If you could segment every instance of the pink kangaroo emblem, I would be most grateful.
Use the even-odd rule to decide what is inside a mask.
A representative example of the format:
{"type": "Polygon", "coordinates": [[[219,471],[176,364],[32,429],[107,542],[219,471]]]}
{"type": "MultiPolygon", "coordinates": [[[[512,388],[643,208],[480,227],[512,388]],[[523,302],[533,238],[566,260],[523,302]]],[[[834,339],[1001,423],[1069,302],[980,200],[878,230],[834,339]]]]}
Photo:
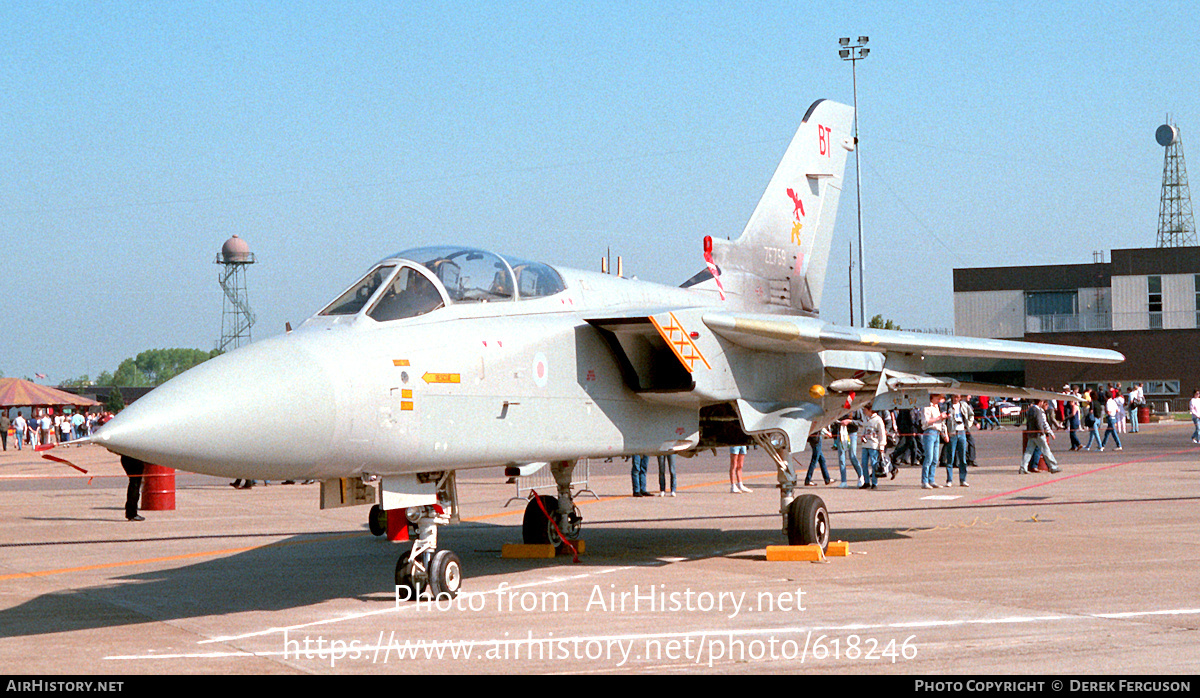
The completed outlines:
{"type": "Polygon", "coordinates": [[[787,193],[792,200],[795,206],[794,213],[794,218],[798,221],[800,217],[805,215],[802,201],[795,193],[793,189],[788,188],[787,193]]]}
{"type": "Polygon", "coordinates": [[[795,206],[793,214],[794,220],[791,231],[791,242],[794,244],[801,244],[800,229],[804,226],[800,221],[801,217],[805,215],[802,201],[796,194],[793,189],[788,188],[787,193],[792,200],[795,206]]]}

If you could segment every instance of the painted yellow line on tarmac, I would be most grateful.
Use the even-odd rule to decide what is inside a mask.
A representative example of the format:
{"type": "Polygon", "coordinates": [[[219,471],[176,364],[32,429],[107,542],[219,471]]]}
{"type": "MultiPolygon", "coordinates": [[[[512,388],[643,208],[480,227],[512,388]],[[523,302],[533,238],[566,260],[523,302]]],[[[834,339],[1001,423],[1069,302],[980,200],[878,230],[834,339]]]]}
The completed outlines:
{"type": "MultiPolygon", "coordinates": [[[[467,518],[463,518],[462,521],[479,521],[510,516],[523,515],[524,509],[519,509],[467,518]]],[[[677,491],[683,491],[718,486],[729,486],[728,480],[719,480],[677,487],[677,491]]],[[[576,501],[577,506],[630,499],[633,495],[617,495],[596,499],[589,499],[576,501]]],[[[743,481],[774,476],[772,473],[754,475],[747,475],[743,477],[743,481]]]]}
{"type": "MultiPolygon", "coordinates": [[[[342,540],[370,535],[364,531],[339,535],[291,541],[282,541],[260,545],[205,551],[169,556],[115,562],[31,572],[23,572],[0,575],[0,581],[24,578],[35,578],[55,575],[152,564],[175,561],[235,554],[263,549],[319,542],[342,540]]],[[[520,509],[460,519],[465,522],[473,522],[524,514],[524,509],[520,509]]],[[[726,480],[693,484],[678,488],[676,490],[690,490],[729,484],[726,480]]],[[[579,505],[616,501],[631,498],[629,494],[592,500],[580,501],[579,505]]],[[[771,473],[743,477],[747,480],[771,476],[771,473]]],[[[63,475],[67,478],[75,478],[84,476],[63,475]]]]}

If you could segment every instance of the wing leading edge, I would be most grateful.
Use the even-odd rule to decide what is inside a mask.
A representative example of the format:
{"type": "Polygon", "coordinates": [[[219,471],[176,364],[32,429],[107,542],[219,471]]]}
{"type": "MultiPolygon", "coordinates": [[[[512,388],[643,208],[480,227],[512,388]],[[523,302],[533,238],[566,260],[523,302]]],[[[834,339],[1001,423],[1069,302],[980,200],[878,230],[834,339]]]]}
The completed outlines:
{"type": "Polygon", "coordinates": [[[756,350],[782,353],[815,352],[828,350],[863,351],[919,355],[1055,361],[1112,364],[1124,362],[1124,355],[1111,350],[1018,341],[836,326],[812,318],[771,315],[714,313],[703,315],[703,322],[715,333],[734,344],[756,350]]]}

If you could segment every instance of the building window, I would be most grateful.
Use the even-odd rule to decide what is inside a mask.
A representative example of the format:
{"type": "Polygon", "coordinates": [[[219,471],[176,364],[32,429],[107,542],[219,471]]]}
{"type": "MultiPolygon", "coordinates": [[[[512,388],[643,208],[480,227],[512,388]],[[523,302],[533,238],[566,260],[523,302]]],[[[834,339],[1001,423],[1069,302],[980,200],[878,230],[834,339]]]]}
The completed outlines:
{"type": "Polygon", "coordinates": [[[1032,333],[1049,332],[1064,332],[1087,331],[1092,328],[1094,318],[1081,316],[1079,310],[1078,289],[1054,291],[1026,291],[1025,296],[1026,332],[1032,333]]]}
{"type": "Polygon", "coordinates": [[[1078,307],[1076,290],[1065,291],[1027,292],[1025,300],[1026,306],[1026,314],[1035,316],[1048,315],[1076,315],[1078,307]]]}
{"type": "Polygon", "coordinates": [[[1161,276],[1147,276],[1148,286],[1149,329],[1163,329],[1163,307],[1162,284],[1161,276]]]}
{"type": "Polygon", "coordinates": [[[1196,313],[1196,321],[1195,326],[1200,328],[1200,274],[1194,276],[1195,303],[1196,313]]]}
{"type": "Polygon", "coordinates": [[[1181,384],[1179,380],[1160,380],[1156,381],[1144,381],[1144,394],[1150,396],[1176,396],[1180,395],[1181,384]]]}

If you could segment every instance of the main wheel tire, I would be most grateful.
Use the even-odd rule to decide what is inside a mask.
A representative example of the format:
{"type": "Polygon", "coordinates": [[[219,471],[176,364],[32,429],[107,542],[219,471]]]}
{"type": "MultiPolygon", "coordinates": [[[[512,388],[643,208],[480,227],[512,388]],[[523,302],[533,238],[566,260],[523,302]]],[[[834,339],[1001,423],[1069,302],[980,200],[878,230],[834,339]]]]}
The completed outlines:
{"type": "Polygon", "coordinates": [[[387,512],[382,509],[380,505],[376,504],[370,510],[368,517],[368,524],[370,532],[375,536],[383,536],[387,530],[387,512]]]}
{"type": "Polygon", "coordinates": [[[452,599],[456,597],[462,585],[462,578],[461,563],[457,555],[448,550],[439,550],[433,555],[429,572],[429,588],[432,599],[448,598],[452,599]]]}
{"type": "Polygon", "coordinates": [[[540,495],[536,498],[530,499],[525,510],[522,527],[523,542],[527,544],[543,544],[557,541],[557,537],[550,519],[546,517],[546,512],[552,516],[557,511],[558,501],[556,497],[545,495],[540,495]],[[542,506],[537,503],[540,498],[542,506]]]}
{"type": "Polygon", "coordinates": [[[789,545],[800,545],[819,544],[823,551],[828,547],[830,533],[829,513],[823,501],[816,495],[807,494],[798,496],[789,506],[787,520],[787,532],[789,545]]]}
{"type": "Polygon", "coordinates": [[[398,588],[396,592],[398,596],[402,596],[407,592],[407,598],[402,598],[399,600],[412,601],[416,601],[416,588],[412,574],[412,569],[410,561],[410,557],[411,551],[407,551],[399,557],[396,567],[395,574],[395,583],[398,588]]]}

